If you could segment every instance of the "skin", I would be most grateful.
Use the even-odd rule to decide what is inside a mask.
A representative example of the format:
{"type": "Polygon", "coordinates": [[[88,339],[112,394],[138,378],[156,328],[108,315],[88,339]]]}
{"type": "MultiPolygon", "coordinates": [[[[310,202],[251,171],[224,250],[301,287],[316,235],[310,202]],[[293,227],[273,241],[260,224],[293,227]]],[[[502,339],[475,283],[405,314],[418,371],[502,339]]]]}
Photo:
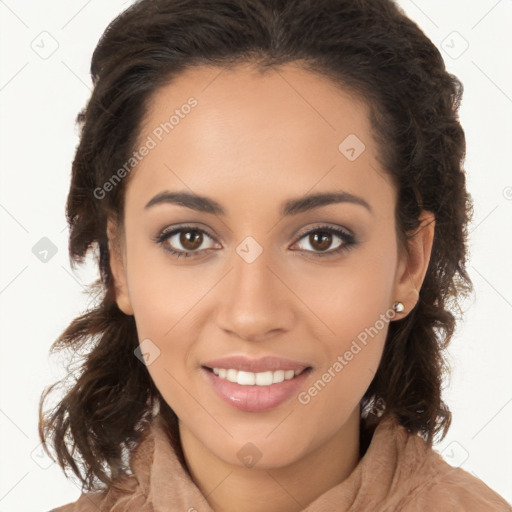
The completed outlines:
{"type": "MultiPolygon", "coordinates": [[[[299,511],[321,494],[347,478],[359,461],[359,402],[379,366],[388,324],[305,406],[294,397],[270,411],[242,412],[220,400],[202,377],[201,363],[230,354],[254,358],[271,355],[307,362],[313,369],[302,390],[307,390],[349,347],[358,334],[371,326],[399,299],[405,306],[404,313],[397,313],[393,320],[403,318],[414,306],[429,262],[435,222],[431,212],[422,213],[423,228],[410,240],[408,253],[400,251],[395,231],[396,191],[377,161],[378,149],[371,135],[367,104],[323,78],[291,64],[262,74],[248,64],[229,69],[202,66],[188,70],[154,95],[141,131],[141,142],[192,95],[199,103],[137,166],[127,185],[123,230],[109,221],[111,262],[120,310],[135,317],[140,341],[149,338],[161,352],[147,369],[166,401],[178,415],[183,450],[191,476],[216,512],[299,511]],[[282,202],[308,193],[341,190],[365,198],[373,213],[354,203],[333,204],[288,217],[279,216],[282,202]],[[185,223],[207,230],[195,256],[176,258],[153,240],[164,228],[185,223]],[[226,216],[198,212],[173,203],[144,207],[154,196],[165,190],[192,192],[213,198],[226,209],[226,216]],[[303,233],[324,224],[351,230],[358,243],[337,255],[321,257],[322,245],[303,233]],[[350,134],[356,134],[366,148],[353,162],[347,159],[337,147],[350,134]],[[235,250],[247,236],[252,236],[264,251],[249,265],[235,250]],[[236,454],[249,441],[263,454],[254,468],[245,467],[236,454]]],[[[177,250],[193,252],[177,235],[165,243],[177,250]]],[[[345,241],[334,234],[323,252],[332,251],[345,241]]]]}

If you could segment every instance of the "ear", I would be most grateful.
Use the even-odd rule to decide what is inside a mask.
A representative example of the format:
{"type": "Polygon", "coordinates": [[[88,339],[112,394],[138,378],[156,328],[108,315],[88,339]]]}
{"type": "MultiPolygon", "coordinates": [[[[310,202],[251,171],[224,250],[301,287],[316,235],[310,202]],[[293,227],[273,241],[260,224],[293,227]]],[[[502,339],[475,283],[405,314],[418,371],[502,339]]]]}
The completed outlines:
{"type": "Polygon", "coordinates": [[[425,277],[429,263],[434,239],[435,225],[435,216],[431,211],[422,210],[419,218],[420,224],[408,240],[407,245],[407,251],[402,251],[399,257],[394,294],[395,300],[404,303],[404,310],[400,313],[396,313],[396,319],[403,319],[414,308],[419,299],[419,293],[425,277]]]}
{"type": "Polygon", "coordinates": [[[130,300],[128,291],[126,267],[126,255],[125,244],[122,239],[120,228],[111,218],[107,223],[107,230],[110,268],[113,276],[116,300],[119,309],[127,315],[133,315],[133,309],[130,300]]]}

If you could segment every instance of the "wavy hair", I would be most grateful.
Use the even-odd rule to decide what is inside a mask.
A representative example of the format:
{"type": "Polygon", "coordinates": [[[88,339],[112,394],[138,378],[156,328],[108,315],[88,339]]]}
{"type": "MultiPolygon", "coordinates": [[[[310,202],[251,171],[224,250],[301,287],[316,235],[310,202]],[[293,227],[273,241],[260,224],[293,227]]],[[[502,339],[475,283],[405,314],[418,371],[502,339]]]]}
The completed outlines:
{"type": "Polygon", "coordinates": [[[44,389],[39,406],[39,434],[46,451],[66,472],[68,468],[81,480],[82,489],[93,490],[114,484],[117,477],[130,471],[124,456],[131,453],[150,424],[154,408],[159,406],[172,444],[182,461],[176,416],[160,395],[146,368],[133,354],[139,343],[134,318],[119,311],[109,261],[107,219],[123,220],[124,194],[130,175],[100,199],[95,192],[128,160],[135,149],[149,102],[156,92],[188,67],[206,65],[228,67],[241,63],[253,63],[262,70],[293,62],[356,94],[369,105],[374,136],[379,146],[380,162],[399,192],[395,212],[397,236],[402,248],[420,225],[418,219],[421,209],[434,212],[436,222],[431,258],[416,306],[405,318],[390,323],[381,363],[361,402],[362,410],[373,410],[376,416],[392,414],[412,433],[419,433],[430,445],[438,434],[445,437],[452,415],[441,398],[442,379],[450,371],[443,354],[455,329],[459,299],[474,288],[466,271],[467,227],[472,215],[472,201],[467,191],[464,168],[465,137],[457,115],[463,88],[459,80],[447,71],[438,49],[410,19],[390,0],[138,0],[111,22],[101,37],[91,59],[91,74],[94,88],[85,108],[77,116],[81,137],[73,160],[71,182],[66,206],[71,266],[82,263],[88,252],[95,256],[100,276],[90,288],[96,291],[96,304],[85,313],[73,320],[51,347],[50,353],[68,349],[73,355],[68,378],[44,389]],[[51,392],[61,385],[65,395],[47,412],[44,406],[51,392]]]}

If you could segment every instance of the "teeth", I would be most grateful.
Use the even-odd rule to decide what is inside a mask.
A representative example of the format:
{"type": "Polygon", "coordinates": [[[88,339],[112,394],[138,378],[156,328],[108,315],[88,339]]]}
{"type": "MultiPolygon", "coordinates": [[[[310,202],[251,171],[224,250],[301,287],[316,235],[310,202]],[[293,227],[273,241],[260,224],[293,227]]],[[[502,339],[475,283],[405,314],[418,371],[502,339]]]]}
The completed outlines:
{"type": "Polygon", "coordinates": [[[237,381],[238,371],[234,369],[228,369],[226,375],[226,379],[231,382],[236,383],[237,381]]]}
{"type": "Polygon", "coordinates": [[[273,377],[273,383],[279,383],[284,381],[285,372],[282,370],[278,370],[274,372],[273,377]]]}
{"type": "Polygon", "coordinates": [[[243,385],[254,385],[255,383],[255,379],[256,375],[252,372],[238,371],[237,382],[238,384],[243,385]]]}
{"type": "Polygon", "coordinates": [[[213,373],[221,378],[240,385],[249,385],[268,386],[272,384],[283,382],[285,380],[289,380],[300,374],[302,370],[286,370],[269,371],[256,373],[243,371],[239,371],[235,369],[213,368],[213,373]]]}
{"type": "Polygon", "coordinates": [[[272,371],[269,371],[265,372],[255,373],[255,384],[261,386],[267,386],[272,384],[273,382],[273,373],[272,371]]]}

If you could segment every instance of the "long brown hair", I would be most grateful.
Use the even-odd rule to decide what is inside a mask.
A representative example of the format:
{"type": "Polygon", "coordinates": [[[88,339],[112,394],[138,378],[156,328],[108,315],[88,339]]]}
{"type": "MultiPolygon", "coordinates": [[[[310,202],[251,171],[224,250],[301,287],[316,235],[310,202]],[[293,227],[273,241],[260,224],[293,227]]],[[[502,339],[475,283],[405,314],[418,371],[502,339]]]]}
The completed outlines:
{"type": "Polygon", "coordinates": [[[78,362],[70,371],[71,382],[59,382],[46,389],[41,397],[39,433],[46,450],[50,443],[63,470],[70,468],[81,480],[83,489],[100,489],[129,469],[123,457],[134,449],[151,420],[153,407],[159,404],[175,449],[179,450],[176,416],[159,394],[145,366],[133,354],[139,343],[134,318],[121,312],[116,303],[106,234],[107,218],[122,220],[124,191],[131,175],[123,179],[104,196],[96,193],[130,157],[135,148],[150,98],[188,66],[205,64],[223,66],[251,62],[263,69],[294,62],[326,77],[363,98],[371,108],[374,135],[379,144],[381,164],[397,186],[396,224],[398,237],[403,246],[419,224],[420,209],[435,213],[435,235],[430,261],[417,305],[405,318],[390,323],[381,364],[361,402],[362,408],[375,407],[385,414],[394,414],[402,425],[431,444],[435,435],[445,436],[452,416],[441,398],[441,382],[448,369],[442,354],[454,331],[459,298],[473,289],[465,267],[468,222],[472,214],[472,202],[466,190],[464,169],[465,138],[457,116],[463,85],[447,71],[439,51],[415,24],[390,0],[140,0],[117,17],[106,29],[92,56],[91,71],[94,89],[85,109],[77,117],[81,135],[72,166],[72,177],[67,203],[67,218],[70,230],[69,251],[72,264],[81,263],[89,251],[96,255],[100,276],[93,288],[97,294],[95,307],[72,321],[51,347],[51,353],[68,348],[78,362]],[[49,395],[60,384],[66,387],[64,397],[46,413],[43,406],[49,395]]]}

